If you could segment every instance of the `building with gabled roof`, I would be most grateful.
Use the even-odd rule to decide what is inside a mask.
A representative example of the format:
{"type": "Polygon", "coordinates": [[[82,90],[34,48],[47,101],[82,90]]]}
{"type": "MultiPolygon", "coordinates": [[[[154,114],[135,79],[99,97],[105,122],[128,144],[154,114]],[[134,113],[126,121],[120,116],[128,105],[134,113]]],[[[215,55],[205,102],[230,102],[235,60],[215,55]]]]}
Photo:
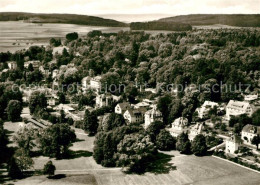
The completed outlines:
{"type": "Polygon", "coordinates": [[[260,126],[256,126],[249,124],[248,124],[244,126],[241,133],[241,139],[243,140],[244,144],[251,145],[253,144],[251,143],[253,138],[258,135],[260,135],[260,126]]]}
{"type": "Polygon", "coordinates": [[[193,140],[197,135],[202,134],[203,128],[204,128],[204,124],[202,123],[196,123],[196,125],[192,126],[190,130],[188,131],[190,131],[189,134],[189,140],[193,141],[193,140]]]}
{"type": "Polygon", "coordinates": [[[188,119],[183,117],[178,117],[180,118],[175,119],[173,123],[172,122],[172,127],[169,129],[168,130],[172,136],[176,137],[183,132],[187,131],[187,128],[186,128],[188,125],[188,119]]]}
{"type": "Polygon", "coordinates": [[[209,114],[210,109],[214,108],[215,106],[218,107],[219,107],[218,103],[213,102],[209,101],[205,101],[201,107],[196,109],[197,114],[198,112],[198,117],[202,119],[205,118],[209,117],[208,116],[208,112],[209,114]]]}
{"type": "Polygon", "coordinates": [[[128,108],[131,108],[131,106],[128,102],[124,102],[122,103],[118,103],[115,108],[115,113],[120,114],[122,114],[123,115],[128,108]]]}
{"type": "Polygon", "coordinates": [[[251,107],[249,102],[238,101],[234,100],[230,100],[227,106],[226,107],[226,119],[229,120],[230,120],[231,116],[238,116],[244,114],[248,114],[246,115],[251,116],[253,112],[253,111],[252,107],[251,107]]]}
{"type": "Polygon", "coordinates": [[[145,126],[144,124],[145,129],[149,127],[148,126],[153,122],[158,121],[163,121],[162,113],[158,110],[157,111],[157,107],[155,105],[152,109],[145,112],[145,126]]]}
{"type": "Polygon", "coordinates": [[[144,114],[138,109],[128,108],[123,115],[123,116],[127,123],[139,123],[143,122],[144,118],[144,114]]]}

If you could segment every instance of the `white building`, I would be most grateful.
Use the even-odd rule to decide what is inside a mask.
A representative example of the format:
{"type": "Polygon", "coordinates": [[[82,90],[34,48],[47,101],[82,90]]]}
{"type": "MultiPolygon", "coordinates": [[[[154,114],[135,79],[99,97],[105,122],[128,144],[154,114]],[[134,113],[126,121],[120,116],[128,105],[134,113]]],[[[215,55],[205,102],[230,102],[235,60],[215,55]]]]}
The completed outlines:
{"type": "Polygon", "coordinates": [[[204,127],[203,123],[196,123],[196,125],[192,127],[191,127],[189,135],[189,140],[192,141],[193,141],[193,140],[197,135],[202,134],[203,127],[204,127]]]}
{"type": "Polygon", "coordinates": [[[218,107],[219,107],[218,103],[213,102],[209,101],[205,101],[201,107],[196,109],[197,114],[198,112],[198,117],[202,119],[205,118],[209,117],[208,116],[209,110],[215,107],[215,106],[218,107]]]}
{"type": "Polygon", "coordinates": [[[74,113],[75,111],[75,109],[68,104],[60,104],[54,109],[57,110],[62,110],[67,114],[74,113]]]}
{"type": "Polygon", "coordinates": [[[29,61],[24,63],[24,68],[28,69],[29,65],[32,64],[32,67],[35,69],[39,69],[40,65],[40,61],[36,60],[34,61],[29,61]]]}
{"type": "Polygon", "coordinates": [[[7,61],[8,67],[8,68],[12,70],[17,69],[17,63],[14,61],[9,61],[8,63],[7,61]]]}
{"type": "Polygon", "coordinates": [[[123,116],[127,123],[142,123],[144,119],[142,112],[140,110],[136,109],[128,108],[130,109],[127,109],[123,115],[123,116]]]}
{"type": "Polygon", "coordinates": [[[145,130],[152,122],[159,121],[163,121],[162,113],[158,110],[157,109],[155,105],[152,109],[145,112],[145,126],[144,124],[145,130]]]}
{"type": "Polygon", "coordinates": [[[256,94],[248,95],[244,95],[244,100],[247,101],[252,101],[258,99],[258,93],[256,94]]]}
{"type": "Polygon", "coordinates": [[[241,143],[241,139],[237,136],[233,136],[231,137],[225,141],[225,152],[228,153],[234,154],[235,152],[236,151],[237,151],[241,143]]]}
{"type": "Polygon", "coordinates": [[[97,76],[93,78],[90,80],[90,88],[95,89],[98,91],[101,89],[101,76],[97,76]]]}
{"type": "Polygon", "coordinates": [[[49,69],[50,68],[45,66],[41,66],[40,65],[39,70],[45,77],[48,77],[51,73],[49,69]]]}
{"type": "Polygon", "coordinates": [[[54,79],[58,76],[59,72],[59,71],[60,70],[56,69],[52,71],[52,79],[54,79]]]}
{"type": "Polygon", "coordinates": [[[118,103],[115,108],[115,113],[120,114],[122,114],[123,115],[128,108],[131,108],[130,104],[128,102],[124,102],[122,103],[118,103]]]}
{"type": "Polygon", "coordinates": [[[172,136],[176,137],[183,132],[184,132],[188,129],[185,128],[188,126],[188,119],[183,117],[178,117],[180,118],[175,119],[173,123],[172,122],[172,127],[169,129],[168,130],[172,136]]]}
{"type": "Polygon", "coordinates": [[[244,126],[241,133],[241,139],[243,140],[244,144],[251,145],[253,144],[251,142],[253,138],[254,137],[258,135],[260,135],[260,126],[256,126],[248,124],[244,126]]]}
{"type": "Polygon", "coordinates": [[[50,95],[46,95],[47,100],[47,104],[50,106],[55,106],[58,101],[58,97],[51,94],[50,95]]]}
{"type": "Polygon", "coordinates": [[[82,90],[85,91],[88,87],[89,89],[89,86],[91,78],[90,76],[86,76],[88,77],[84,77],[81,82],[82,86],[82,90]]]}
{"type": "Polygon", "coordinates": [[[238,116],[244,114],[248,114],[246,115],[251,116],[253,112],[253,110],[249,103],[248,102],[244,102],[240,101],[230,100],[226,108],[226,119],[229,120],[230,120],[231,116],[238,116]]]}
{"type": "Polygon", "coordinates": [[[121,97],[119,96],[112,95],[108,94],[109,95],[105,94],[98,94],[96,97],[96,107],[99,108],[106,106],[110,106],[111,105],[115,102],[118,102],[119,101],[121,97]]]}

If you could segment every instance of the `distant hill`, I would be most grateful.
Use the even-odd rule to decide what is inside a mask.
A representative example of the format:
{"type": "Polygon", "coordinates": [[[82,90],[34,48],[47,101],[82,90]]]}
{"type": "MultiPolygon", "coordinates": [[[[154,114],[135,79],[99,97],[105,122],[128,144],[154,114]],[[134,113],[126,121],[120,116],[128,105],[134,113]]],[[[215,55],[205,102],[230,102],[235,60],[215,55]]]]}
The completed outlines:
{"type": "Polygon", "coordinates": [[[196,14],[192,15],[185,15],[163,18],[158,21],[163,22],[180,22],[189,24],[193,26],[206,25],[222,24],[225,25],[243,27],[260,27],[260,14],[196,14]]]}
{"type": "Polygon", "coordinates": [[[175,15],[169,14],[100,14],[96,15],[96,16],[104,18],[111,19],[127,23],[136,22],[154,21],[162,18],[174,16],[175,15]]]}
{"type": "Polygon", "coordinates": [[[95,26],[116,27],[124,27],[128,26],[127,24],[117,21],[109,19],[99,18],[101,17],[89,16],[85,15],[69,14],[39,14],[31,13],[11,12],[0,12],[0,21],[16,21],[23,20],[27,22],[38,23],[58,23],[71,24],[86,25],[95,26]]]}
{"type": "Polygon", "coordinates": [[[152,21],[148,22],[135,22],[130,24],[131,31],[132,30],[158,30],[175,31],[185,31],[192,30],[192,26],[188,24],[173,22],[163,22],[155,21],[152,21]]]}

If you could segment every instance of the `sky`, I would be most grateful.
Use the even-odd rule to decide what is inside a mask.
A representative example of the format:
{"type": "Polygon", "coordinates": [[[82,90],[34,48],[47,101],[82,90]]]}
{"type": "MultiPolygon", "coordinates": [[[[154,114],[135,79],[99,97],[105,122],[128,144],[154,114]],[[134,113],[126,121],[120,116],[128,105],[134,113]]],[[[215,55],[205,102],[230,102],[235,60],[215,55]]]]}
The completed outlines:
{"type": "Polygon", "coordinates": [[[200,13],[201,14],[207,13],[209,14],[218,13],[223,14],[225,13],[230,14],[234,13],[253,14],[260,14],[260,0],[0,0],[0,12],[22,12],[45,13],[65,13],[82,14],[89,15],[112,14],[159,14],[180,15],[200,13]]]}

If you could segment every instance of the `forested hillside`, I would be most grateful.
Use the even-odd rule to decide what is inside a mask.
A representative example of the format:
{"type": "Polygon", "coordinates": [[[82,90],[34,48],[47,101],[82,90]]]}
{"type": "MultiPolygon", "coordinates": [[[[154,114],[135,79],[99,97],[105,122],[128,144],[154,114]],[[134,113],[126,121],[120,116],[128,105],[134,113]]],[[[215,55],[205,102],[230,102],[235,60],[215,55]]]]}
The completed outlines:
{"type": "Polygon", "coordinates": [[[171,22],[166,22],[153,21],[149,22],[139,22],[131,23],[130,26],[131,30],[159,30],[176,31],[187,31],[192,29],[192,26],[188,24],[179,23],[171,22]]]}
{"type": "Polygon", "coordinates": [[[184,15],[166,18],[161,19],[158,21],[165,22],[180,22],[192,25],[192,26],[199,25],[209,25],[220,24],[232,26],[247,27],[260,27],[260,14],[232,14],[220,14],[196,14],[192,15],[184,15]]]}
{"type": "Polygon", "coordinates": [[[127,26],[126,24],[121,22],[109,19],[99,18],[101,17],[89,16],[85,15],[67,14],[43,14],[25,13],[7,12],[5,13],[0,13],[0,21],[14,21],[23,20],[35,23],[61,23],[72,24],[87,25],[96,26],[117,27],[123,27],[127,26]]]}

